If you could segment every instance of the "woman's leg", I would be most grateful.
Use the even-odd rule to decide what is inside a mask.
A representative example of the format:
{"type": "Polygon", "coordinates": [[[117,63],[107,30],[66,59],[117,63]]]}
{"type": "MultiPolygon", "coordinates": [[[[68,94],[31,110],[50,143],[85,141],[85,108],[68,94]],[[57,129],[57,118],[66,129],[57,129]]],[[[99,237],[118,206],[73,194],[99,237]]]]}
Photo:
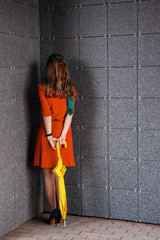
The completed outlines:
{"type": "Polygon", "coordinates": [[[56,186],[55,181],[56,183],[56,177],[59,177],[54,173],[53,173],[51,168],[43,168],[44,179],[45,191],[48,202],[50,207],[50,211],[51,211],[56,208],[56,186]]]}

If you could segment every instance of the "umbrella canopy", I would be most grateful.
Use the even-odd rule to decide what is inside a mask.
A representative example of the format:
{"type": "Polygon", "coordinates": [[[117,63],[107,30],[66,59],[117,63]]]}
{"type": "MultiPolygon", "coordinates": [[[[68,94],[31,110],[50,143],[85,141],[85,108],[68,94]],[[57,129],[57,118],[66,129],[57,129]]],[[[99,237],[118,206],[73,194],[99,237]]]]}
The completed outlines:
{"type": "MultiPolygon", "coordinates": [[[[63,164],[62,158],[61,158],[60,154],[60,150],[59,141],[58,141],[56,146],[57,148],[58,161],[57,165],[52,171],[58,176],[59,182],[59,201],[60,209],[62,217],[65,221],[66,218],[67,210],[67,203],[66,192],[64,180],[64,175],[66,171],[66,167],[63,164]]],[[[65,148],[67,147],[67,143],[65,141],[65,148]]]]}

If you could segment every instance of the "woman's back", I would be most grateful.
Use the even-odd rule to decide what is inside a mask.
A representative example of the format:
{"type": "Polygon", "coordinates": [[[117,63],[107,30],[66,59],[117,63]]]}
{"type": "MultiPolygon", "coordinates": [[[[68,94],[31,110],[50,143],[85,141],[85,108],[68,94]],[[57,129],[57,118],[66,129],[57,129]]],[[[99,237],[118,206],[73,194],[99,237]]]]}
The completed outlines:
{"type": "MultiPolygon", "coordinates": [[[[52,120],[64,121],[64,119],[67,109],[67,97],[61,97],[63,98],[57,97],[46,97],[46,93],[45,91],[44,84],[39,84],[38,86],[38,90],[41,103],[42,109],[42,115],[43,117],[48,116],[52,116],[52,120]]],[[[75,88],[73,86],[73,88],[75,92],[75,88]]],[[[74,104],[75,102],[75,97],[74,99],[74,104]]]]}

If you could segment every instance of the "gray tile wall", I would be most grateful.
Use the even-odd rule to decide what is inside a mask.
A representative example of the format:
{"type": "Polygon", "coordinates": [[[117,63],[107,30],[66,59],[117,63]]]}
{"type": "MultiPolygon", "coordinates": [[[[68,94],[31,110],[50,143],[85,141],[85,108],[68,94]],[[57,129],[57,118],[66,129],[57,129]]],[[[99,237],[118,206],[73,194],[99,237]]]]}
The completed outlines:
{"type": "Polygon", "coordinates": [[[0,236],[28,220],[43,210],[43,191],[42,172],[32,166],[35,140],[40,114],[40,106],[37,91],[37,85],[40,80],[40,57],[39,4],[38,0],[32,1],[13,1],[0,0],[0,14],[1,18],[0,29],[0,47],[1,51],[0,60],[0,113],[0,150],[1,154],[0,165],[0,236]]]}
{"type": "MultiPolygon", "coordinates": [[[[42,75],[44,71],[44,65],[49,54],[56,52],[64,55],[68,63],[70,73],[78,94],[75,114],[72,125],[76,168],[68,168],[65,177],[68,202],[68,213],[83,215],[160,224],[160,194],[159,190],[160,180],[160,86],[160,2],[145,0],[74,0],[64,1],[50,0],[46,1],[40,0],[41,59],[42,75]]],[[[48,207],[45,198],[43,210],[47,211],[48,207]]],[[[10,124],[9,118],[6,122],[10,124]]]]}

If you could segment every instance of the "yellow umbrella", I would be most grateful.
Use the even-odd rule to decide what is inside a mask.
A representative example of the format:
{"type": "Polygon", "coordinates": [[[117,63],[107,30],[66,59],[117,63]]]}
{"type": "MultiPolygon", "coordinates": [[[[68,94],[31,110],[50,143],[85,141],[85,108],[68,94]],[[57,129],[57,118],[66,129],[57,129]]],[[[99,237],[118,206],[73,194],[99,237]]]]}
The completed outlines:
{"type": "MultiPolygon", "coordinates": [[[[62,159],[60,155],[60,151],[59,140],[56,145],[57,149],[58,161],[57,165],[52,171],[58,176],[59,182],[59,202],[61,214],[64,221],[64,227],[66,227],[66,220],[67,208],[67,204],[66,193],[64,179],[64,175],[66,171],[66,167],[63,164],[63,163],[62,159]]],[[[65,141],[65,148],[67,147],[67,143],[65,141]]]]}

